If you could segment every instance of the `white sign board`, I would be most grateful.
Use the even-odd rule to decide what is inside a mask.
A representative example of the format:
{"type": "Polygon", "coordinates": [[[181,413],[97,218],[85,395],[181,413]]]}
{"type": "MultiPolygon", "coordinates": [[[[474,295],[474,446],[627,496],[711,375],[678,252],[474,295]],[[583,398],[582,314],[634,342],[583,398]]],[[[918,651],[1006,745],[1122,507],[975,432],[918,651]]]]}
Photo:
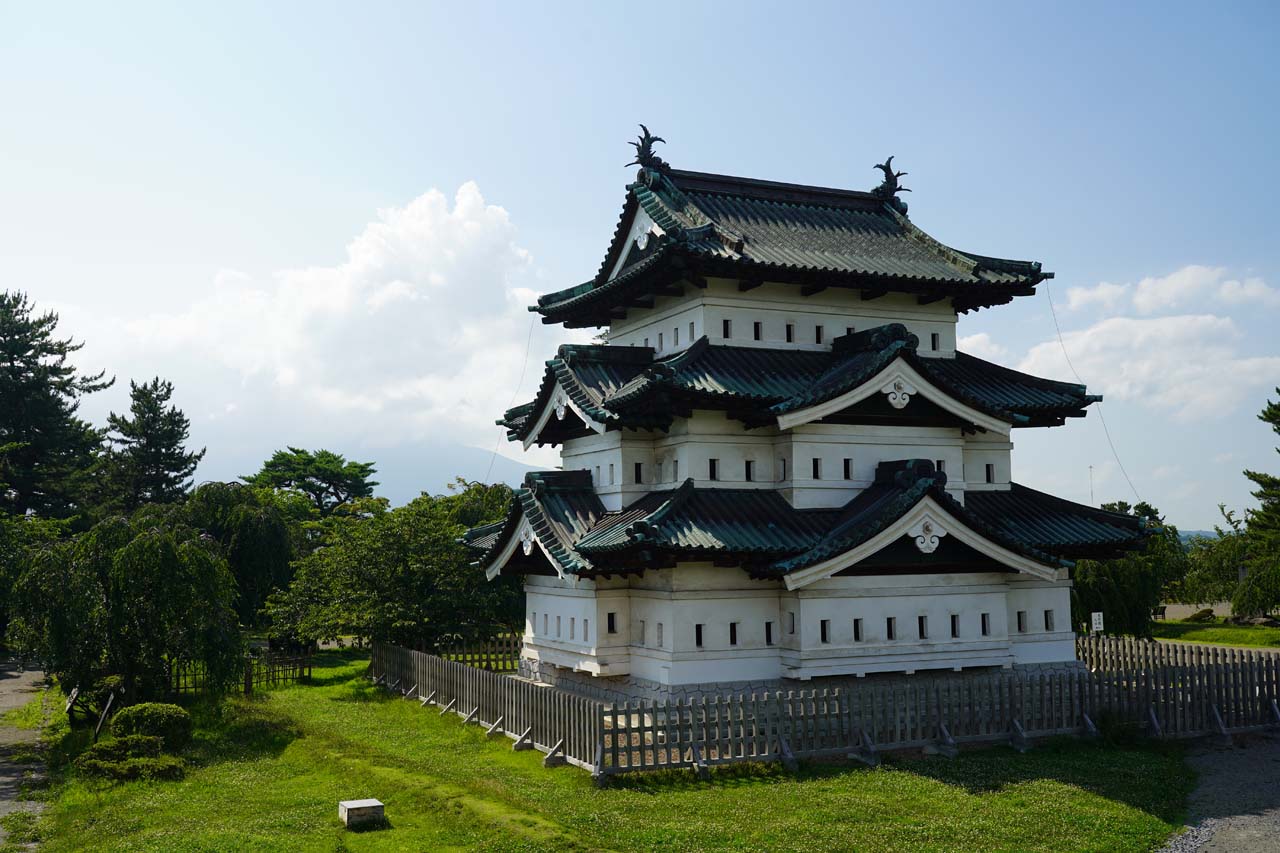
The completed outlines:
{"type": "Polygon", "coordinates": [[[1091,626],[1093,633],[1101,633],[1104,629],[1103,612],[1092,612],[1091,617],[1092,622],[1091,626]]]}

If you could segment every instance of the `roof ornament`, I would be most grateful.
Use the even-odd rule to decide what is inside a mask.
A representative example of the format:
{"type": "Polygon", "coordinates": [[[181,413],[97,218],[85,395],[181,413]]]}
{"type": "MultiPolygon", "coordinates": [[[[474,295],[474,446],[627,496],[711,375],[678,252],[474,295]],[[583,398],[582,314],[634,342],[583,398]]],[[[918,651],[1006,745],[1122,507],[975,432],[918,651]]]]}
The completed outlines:
{"type": "Polygon", "coordinates": [[[665,144],[666,140],[650,133],[648,129],[644,124],[639,124],[642,133],[636,142],[628,143],[635,147],[636,151],[635,159],[626,165],[638,165],[645,169],[665,170],[669,168],[668,164],[654,152],[653,147],[655,142],[661,142],[665,144]]]}
{"type": "Polygon", "coordinates": [[[883,164],[875,164],[874,168],[881,169],[885,177],[881,184],[871,191],[874,195],[897,208],[902,213],[906,213],[907,206],[905,202],[897,198],[897,192],[910,192],[910,189],[900,186],[898,179],[909,174],[903,171],[893,171],[892,166],[893,156],[889,156],[883,164]]]}

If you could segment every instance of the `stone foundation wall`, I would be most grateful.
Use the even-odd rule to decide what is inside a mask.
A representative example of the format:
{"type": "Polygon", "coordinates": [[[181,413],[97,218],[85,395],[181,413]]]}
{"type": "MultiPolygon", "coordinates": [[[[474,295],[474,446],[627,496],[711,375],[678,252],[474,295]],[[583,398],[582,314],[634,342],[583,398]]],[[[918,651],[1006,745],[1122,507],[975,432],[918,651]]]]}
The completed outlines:
{"type": "MultiPolygon", "coordinates": [[[[910,686],[961,681],[1002,671],[998,668],[976,668],[960,671],[921,671],[911,675],[899,673],[874,673],[863,677],[849,676],[833,676],[814,678],[807,681],[784,679],[708,683],[692,685],[667,685],[635,677],[596,677],[589,674],[556,667],[541,661],[521,659],[519,673],[523,677],[603,702],[622,702],[639,699],[655,701],[667,701],[729,695],[798,690],[853,689],[874,684],[878,686],[910,686]]],[[[1068,674],[1086,667],[1080,660],[1052,663],[1016,665],[1011,668],[1013,672],[1035,675],[1068,674]]]]}

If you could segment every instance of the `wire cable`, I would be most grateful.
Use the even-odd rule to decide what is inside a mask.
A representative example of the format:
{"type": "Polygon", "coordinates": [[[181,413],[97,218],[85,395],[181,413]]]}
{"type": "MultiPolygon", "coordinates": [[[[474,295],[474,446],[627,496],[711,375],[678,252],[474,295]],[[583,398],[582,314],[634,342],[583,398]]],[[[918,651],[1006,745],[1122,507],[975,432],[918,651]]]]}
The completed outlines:
{"type": "MultiPolygon", "coordinates": [[[[1108,428],[1102,408],[1102,401],[1098,401],[1095,406],[1105,436],[1114,458],[1129,487],[1138,501],[1142,501],[1141,497],[1128,474],[1120,458],[1108,428]]],[[[1086,384],[1074,367],[1066,347],[1060,327],[1052,297],[1047,286],[1043,291],[1047,297],[1056,334],[1067,365],[1079,384],[1084,385],[1086,384]]]]}
{"type": "MultiPolygon", "coordinates": [[[[531,315],[529,329],[526,341],[526,347],[520,377],[517,382],[507,408],[508,410],[514,405],[522,387],[527,371],[533,333],[539,315],[531,315]]],[[[503,440],[505,436],[500,435],[494,446],[488,468],[483,482],[488,485],[494,464],[503,440]]]]}

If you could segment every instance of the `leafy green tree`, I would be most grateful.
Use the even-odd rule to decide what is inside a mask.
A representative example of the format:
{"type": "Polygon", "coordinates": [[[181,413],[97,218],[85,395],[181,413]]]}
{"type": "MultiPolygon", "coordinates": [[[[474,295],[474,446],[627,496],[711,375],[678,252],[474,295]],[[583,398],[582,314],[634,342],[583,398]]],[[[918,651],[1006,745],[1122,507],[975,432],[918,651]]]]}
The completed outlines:
{"type": "Polygon", "coordinates": [[[1218,505],[1225,524],[1215,526],[1215,537],[1193,537],[1188,544],[1188,569],[1184,578],[1169,591],[1171,600],[1203,606],[1233,599],[1242,578],[1248,549],[1248,538],[1242,520],[1222,505],[1218,505]]]}
{"type": "Polygon", "coordinates": [[[186,521],[195,528],[205,532],[219,542],[227,559],[238,589],[237,611],[242,624],[256,625],[259,612],[272,591],[287,587],[292,575],[291,561],[306,550],[306,541],[301,528],[309,516],[283,494],[238,483],[209,482],[196,488],[184,506],[186,521]]]}
{"type": "Polygon", "coordinates": [[[21,652],[40,661],[68,693],[76,685],[86,690],[110,676],[118,677],[129,701],[163,697],[172,668],[190,664],[201,666],[211,688],[227,688],[237,681],[243,648],[234,608],[235,582],[217,543],[193,528],[175,521],[171,513],[141,512],[131,519],[119,516],[108,517],[84,533],[33,552],[29,566],[15,586],[10,637],[21,652]]]}
{"type": "Polygon", "coordinates": [[[485,639],[519,625],[523,611],[521,586],[515,579],[503,578],[491,583],[470,562],[471,556],[457,541],[464,529],[500,518],[510,498],[510,488],[459,481],[449,495],[423,496],[400,508],[388,509],[384,500],[366,500],[357,507],[361,512],[332,518],[323,545],[295,564],[295,576],[288,590],[271,596],[267,608],[273,637],[322,641],[347,635],[427,649],[452,641],[485,639]]]}
{"type": "Polygon", "coordinates": [[[32,555],[41,548],[55,541],[64,532],[65,522],[45,520],[33,515],[15,517],[0,515],[0,648],[4,647],[15,586],[30,564],[32,555]]]}
{"type": "Polygon", "coordinates": [[[191,488],[191,477],[206,451],[188,452],[186,448],[191,422],[179,408],[169,404],[173,394],[173,384],[157,377],[144,384],[130,383],[130,415],[111,413],[108,418],[107,439],[111,446],[106,462],[109,473],[110,490],[120,509],[130,512],[147,503],[167,503],[181,500],[191,488]]]}
{"type": "Polygon", "coordinates": [[[1073,621],[1078,625],[1088,622],[1090,612],[1102,611],[1107,633],[1149,636],[1152,610],[1160,604],[1166,587],[1181,580],[1187,572],[1187,555],[1175,527],[1165,523],[1157,509],[1144,501],[1132,507],[1126,501],[1102,505],[1102,509],[1145,518],[1151,531],[1142,550],[1109,560],[1079,560],[1073,575],[1073,621]]]}
{"type": "Polygon", "coordinates": [[[84,497],[91,485],[90,479],[102,441],[102,433],[76,415],[82,396],[110,387],[114,379],[104,379],[104,373],[80,375],[68,359],[84,346],[55,336],[59,316],[52,312],[38,314],[24,293],[0,291],[0,446],[7,448],[0,456],[0,511],[15,516],[33,512],[45,517],[66,518],[84,511],[84,497]]]}
{"type": "Polygon", "coordinates": [[[373,463],[348,461],[341,455],[324,449],[314,452],[291,447],[274,453],[257,474],[240,477],[244,482],[259,487],[294,490],[307,496],[312,502],[321,517],[331,516],[338,508],[347,506],[357,499],[371,497],[378,483],[369,479],[376,471],[373,463]]]}

